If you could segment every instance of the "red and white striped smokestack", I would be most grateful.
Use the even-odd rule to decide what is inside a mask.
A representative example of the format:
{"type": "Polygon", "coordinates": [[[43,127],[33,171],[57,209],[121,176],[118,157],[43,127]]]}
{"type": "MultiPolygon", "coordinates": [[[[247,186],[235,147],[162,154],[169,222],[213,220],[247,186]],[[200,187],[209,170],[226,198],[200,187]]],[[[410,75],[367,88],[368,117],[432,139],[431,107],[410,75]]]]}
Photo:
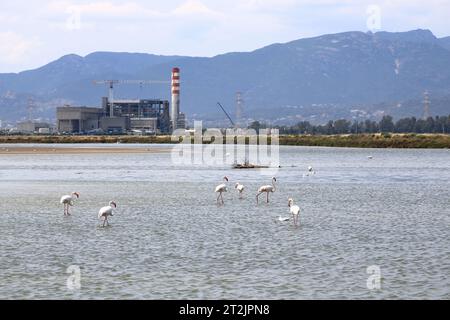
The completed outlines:
{"type": "Polygon", "coordinates": [[[172,103],[171,118],[173,130],[177,129],[178,116],[180,112],[180,69],[178,68],[173,68],[172,73],[172,103]]]}

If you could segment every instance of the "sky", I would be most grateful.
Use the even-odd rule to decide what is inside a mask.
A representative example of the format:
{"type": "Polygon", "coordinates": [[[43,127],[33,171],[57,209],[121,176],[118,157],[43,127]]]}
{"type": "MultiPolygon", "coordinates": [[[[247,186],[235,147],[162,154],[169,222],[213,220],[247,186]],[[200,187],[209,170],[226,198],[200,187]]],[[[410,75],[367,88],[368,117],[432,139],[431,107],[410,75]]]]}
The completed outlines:
{"type": "Polygon", "coordinates": [[[17,72],[39,67],[64,55],[74,53],[83,56],[96,51],[137,52],[170,55],[208,56],[237,51],[251,51],[270,44],[286,42],[302,38],[347,31],[404,31],[416,29],[430,29],[437,37],[450,36],[450,0],[300,0],[166,0],[162,1],[146,0],[125,1],[121,0],[66,0],[58,1],[0,0],[0,73],[17,72]]]}

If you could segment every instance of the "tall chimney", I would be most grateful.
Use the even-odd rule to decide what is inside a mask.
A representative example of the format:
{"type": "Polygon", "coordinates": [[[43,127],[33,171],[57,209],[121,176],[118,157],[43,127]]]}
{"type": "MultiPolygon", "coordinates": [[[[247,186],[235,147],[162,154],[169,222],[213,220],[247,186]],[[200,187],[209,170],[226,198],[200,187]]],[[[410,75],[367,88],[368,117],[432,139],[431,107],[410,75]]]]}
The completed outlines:
{"type": "Polygon", "coordinates": [[[178,116],[180,112],[180,69],[178,68],[173,68],[172,73],[172,103],[171,118],[173,130],[177,129],[178,116]]]}

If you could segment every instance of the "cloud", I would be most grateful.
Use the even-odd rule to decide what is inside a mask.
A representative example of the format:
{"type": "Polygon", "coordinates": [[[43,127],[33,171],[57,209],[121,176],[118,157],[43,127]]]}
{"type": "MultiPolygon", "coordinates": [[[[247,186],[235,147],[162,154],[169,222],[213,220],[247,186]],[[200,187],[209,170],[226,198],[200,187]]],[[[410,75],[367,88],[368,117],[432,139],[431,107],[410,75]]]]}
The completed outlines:
{"type": "Polygon", "coordinates": [[[23,60],[27,60],[27,58],[31,52],[35,49],[40,46],[40,42],[36,38],[28,39],[14,32],[9,31],[7,32],[0,32],[0,62],[8,64],[18,64],[23,62],[23,60]]]}
{"type": "Polygon", "coordinates": [[[201,2],[196,0],[188,0],[177,7],[171,12],[173,13],[171,14],[184,16],[185,15],[219,15],[219,13],[211,9],[201,2]]]}
{"type": "Polygon", "coordinates": [[[72,1],[52,1],[47,5],[47,10],[56,14],[66,14],[75,11],[81,12],[80,14],[89,16],[119,17],[144,16],[158,16],[162,14],[155,10],[150,9],[140,3],[132,2],[115,3],[110,1],[92,1],[80,4],[72,1]]]}

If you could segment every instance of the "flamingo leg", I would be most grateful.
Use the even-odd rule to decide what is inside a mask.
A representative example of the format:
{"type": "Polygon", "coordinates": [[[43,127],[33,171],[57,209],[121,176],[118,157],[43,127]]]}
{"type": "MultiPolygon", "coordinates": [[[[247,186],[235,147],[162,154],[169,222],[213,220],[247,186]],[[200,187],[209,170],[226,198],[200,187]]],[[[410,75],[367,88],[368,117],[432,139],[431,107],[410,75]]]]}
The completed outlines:
{"type": "Polygon", "coordinates": [[[104,219],[103,227],[105,227],[105,225],[107,221],[106,216],[104,219]]]}
{"type": "Polygon", "coordinates": [[[262,193],[258,193],[256,197],[257,203],[258,205],[259,201],[259,197],[261,194],[262,193]]]}
{"type": "Polygon", "coordinates": [[[224,201],[222,192],[220,193],[222,204],[224,204],[224,201]]]}
{"type": "Polygon", "coordinates": [[[267,203],[269,203],[269,192],[267,192],[267,203]]]}
{"type": "Polygon", "coordinates": [[[219,203],[220,193],[219,194],[217,197],[217,201],[216,199],[217,203],[219,203]]]}

